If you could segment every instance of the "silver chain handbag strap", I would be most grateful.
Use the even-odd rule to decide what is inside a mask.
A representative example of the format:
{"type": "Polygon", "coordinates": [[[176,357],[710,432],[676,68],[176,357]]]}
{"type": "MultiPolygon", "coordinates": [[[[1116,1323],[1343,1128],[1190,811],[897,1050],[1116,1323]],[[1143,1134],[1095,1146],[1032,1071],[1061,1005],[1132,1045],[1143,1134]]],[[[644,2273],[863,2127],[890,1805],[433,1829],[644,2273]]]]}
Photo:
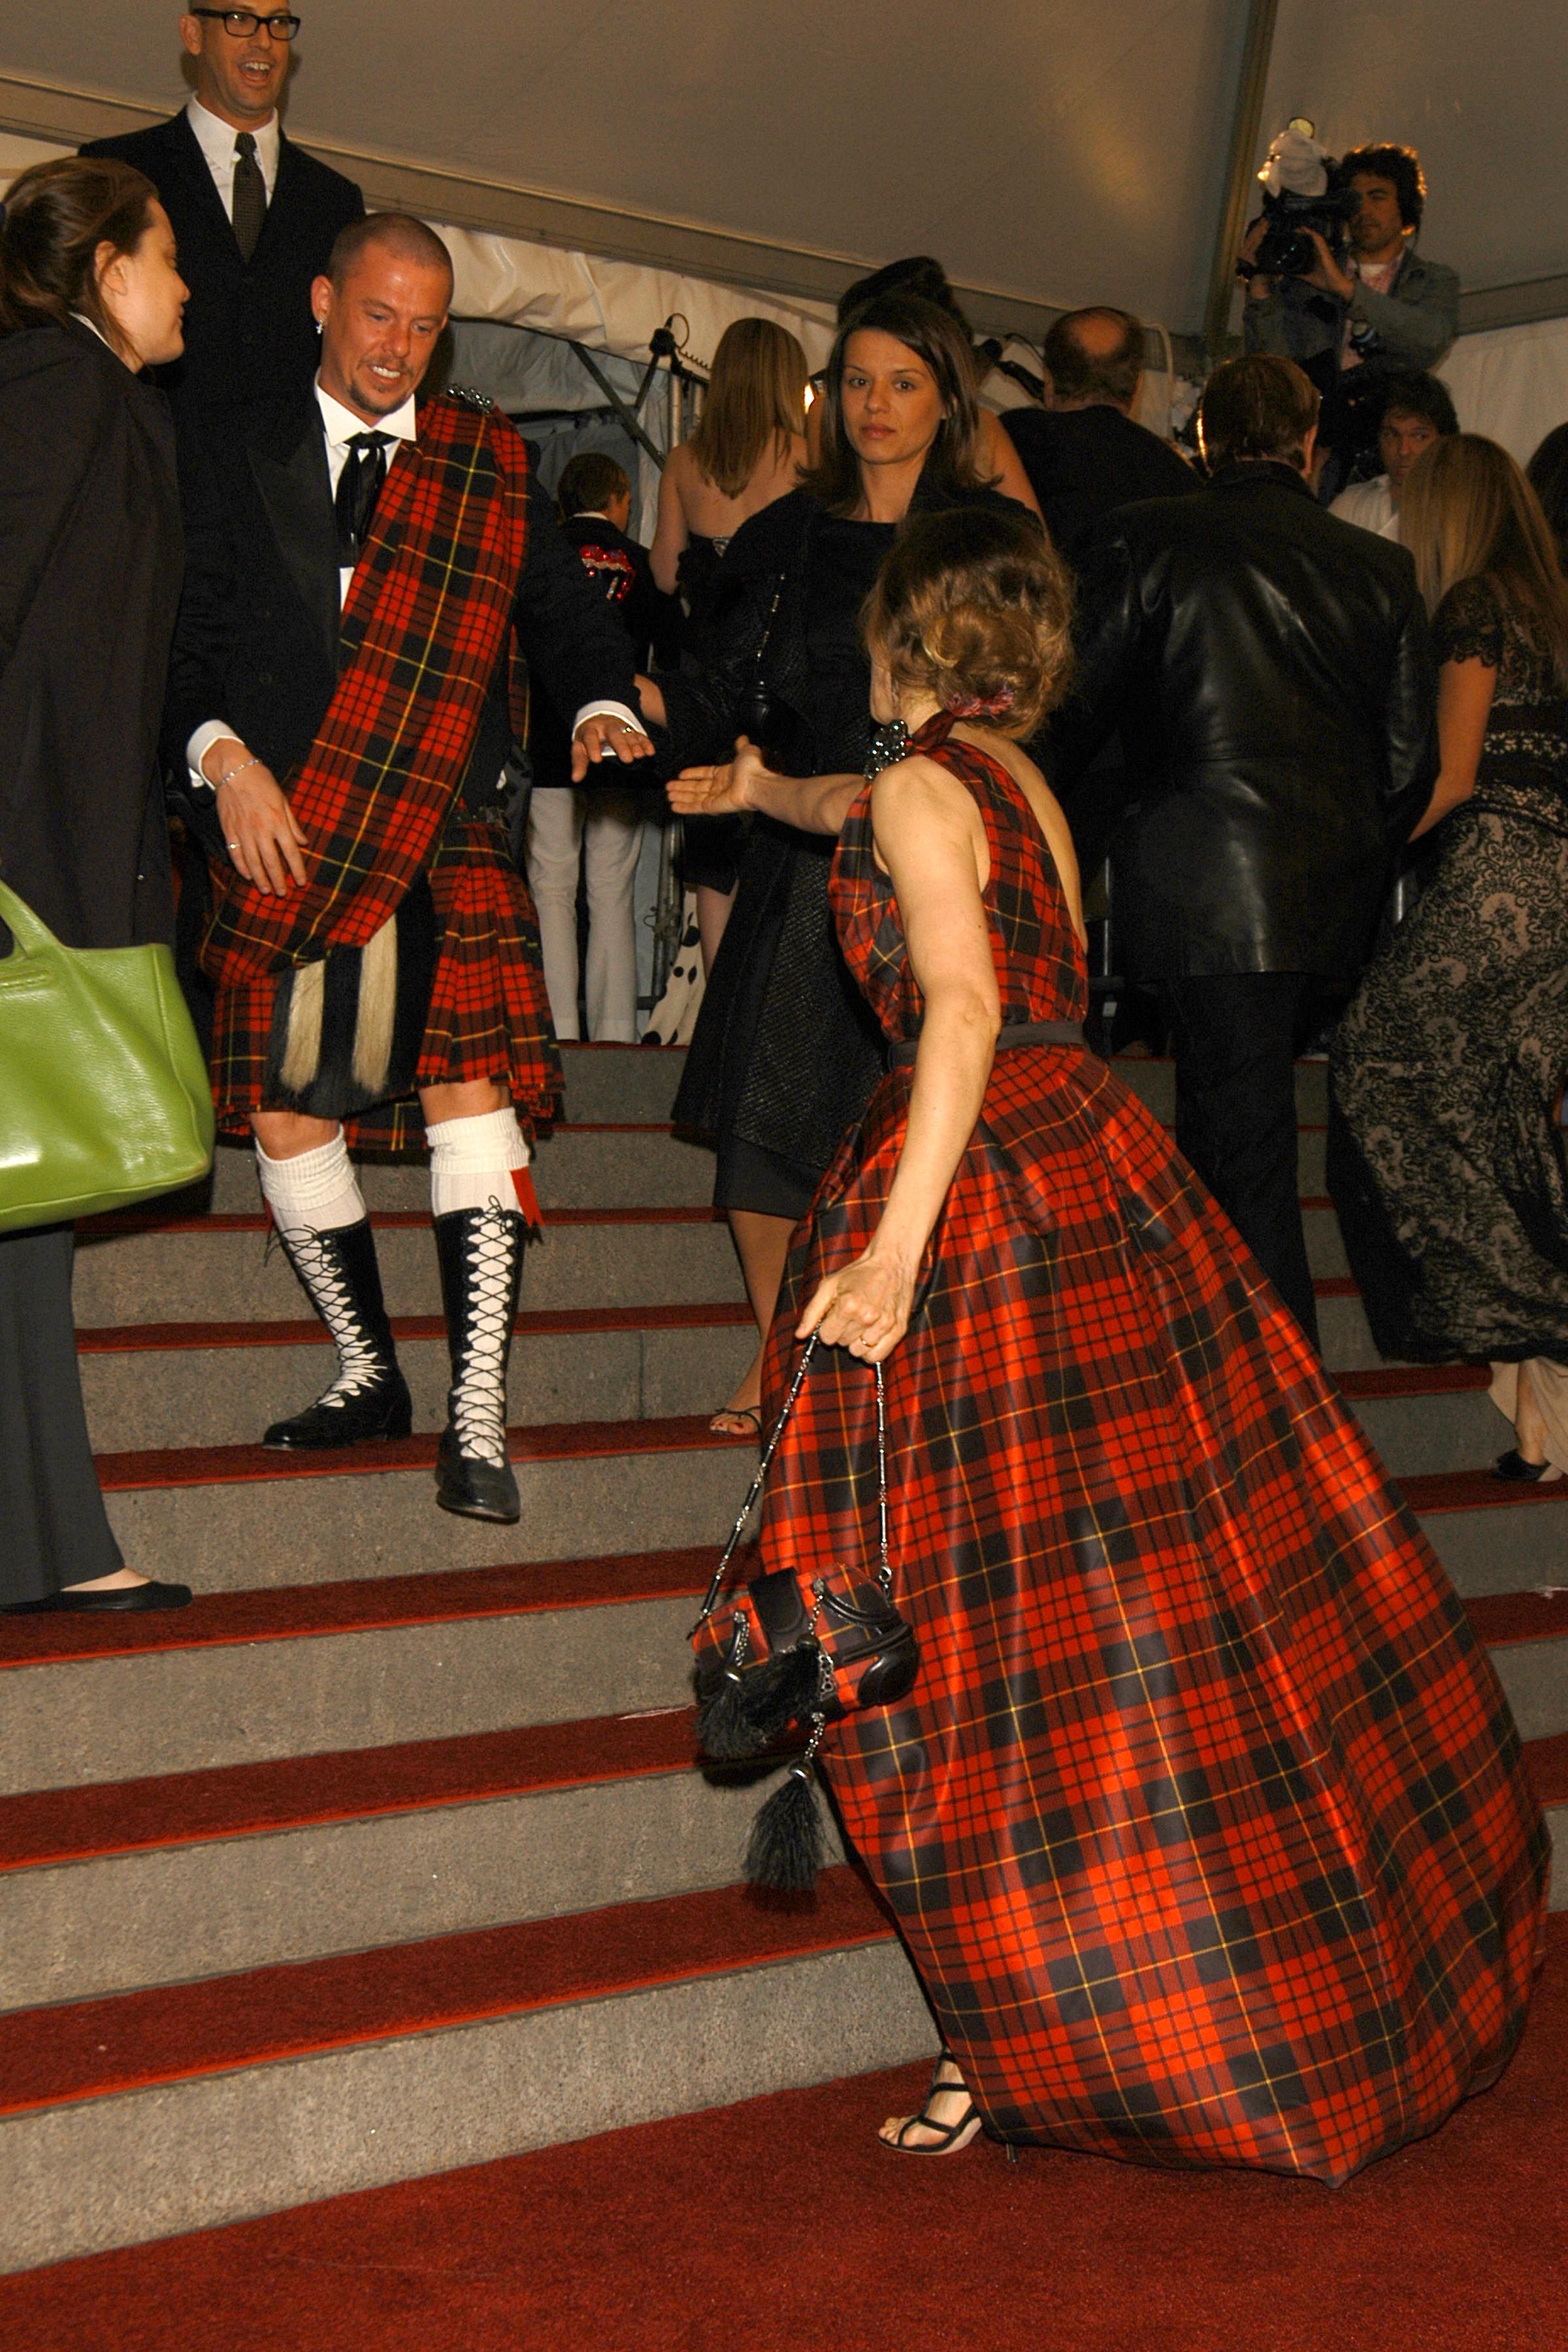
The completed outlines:
{"type": "MultiPolygon", "coordinates": [[[[692,1634],[711,1616],[722,1591],[728,1569],[762,1491],[768,1472],[819,1340],[815,1332],[808,1341],[795,1373],[780,1413],[761,1456],[758,1468],[717,1566],[692,1634]]],[[[878,1452],[879,1564],[876,1580],[890,1599],[892,1583],[889,1547],[889,1516],[886,1447],[885,1381],[881,1362],[875,1364],[878,1452]]]]}

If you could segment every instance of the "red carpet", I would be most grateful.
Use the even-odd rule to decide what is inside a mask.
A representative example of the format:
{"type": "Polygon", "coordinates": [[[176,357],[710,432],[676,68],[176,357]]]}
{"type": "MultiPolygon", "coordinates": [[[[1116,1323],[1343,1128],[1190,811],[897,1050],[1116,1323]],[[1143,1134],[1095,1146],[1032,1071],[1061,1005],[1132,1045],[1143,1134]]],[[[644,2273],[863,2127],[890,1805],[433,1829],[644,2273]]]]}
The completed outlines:
{"type": "Polygon", "coordinates": [[[874,2144],[876,2123],[919,2100],[924,2068],[772,2097],[0,2281],[0,2338],[21,2352],[1563,2352],[1568,2290],[1568,1922],[1558,1918],[1526,2041],[1502,2085],[1459,2114],[1436,2138],[1385,2160],[1340,2192],[1258,2175],[1148,2173],[1071,2155],[1033,2154],[1016,2168],[984,2144],[948,2162],[899,2160],[874,2144]]]}

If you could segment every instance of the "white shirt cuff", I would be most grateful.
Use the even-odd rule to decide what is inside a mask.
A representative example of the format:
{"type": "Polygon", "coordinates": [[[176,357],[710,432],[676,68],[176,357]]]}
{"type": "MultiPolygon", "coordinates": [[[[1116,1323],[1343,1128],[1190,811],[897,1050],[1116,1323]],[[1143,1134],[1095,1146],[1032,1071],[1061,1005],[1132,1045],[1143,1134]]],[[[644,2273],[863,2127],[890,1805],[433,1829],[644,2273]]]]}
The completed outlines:
{"type": "Polygon", "coordinates": [[[637,713],[622,703],[612,700],[602,700],[590,703],[578,710],[574,720],[572,731],[574,737],[585,721],[595,717],[608,716],[624,720],[640,732],[646,732],[644,721],[637,713]]]}
{"type": "Polygon", "coordinates": [[[213,791],[216,789],[202,772],[201,763],[206,753],[216,741],[227,738],[237,740],[233,728],[224,721],[213,720],[205,722],[194,730],[188,740],[186,749],[187,762],[193,786],[198,790],[213,791]]]}

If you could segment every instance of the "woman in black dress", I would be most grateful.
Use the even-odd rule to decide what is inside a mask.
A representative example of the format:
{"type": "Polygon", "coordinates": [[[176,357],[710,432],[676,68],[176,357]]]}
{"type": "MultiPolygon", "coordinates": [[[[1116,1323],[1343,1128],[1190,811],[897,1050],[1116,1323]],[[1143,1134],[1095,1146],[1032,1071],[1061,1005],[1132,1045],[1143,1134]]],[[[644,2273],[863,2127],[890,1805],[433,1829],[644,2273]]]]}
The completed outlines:
{"type": "Polygon", "coordinates": [[[1568,1070],[1568,585],[1539,502],[1512,459],[1494,443],[1464,434],[1438,444],[1413,467],[1402,495],[1401,527],[1434,613],[1439,661],[1440,777],[1418,834],[1441,824],[1435,870],[1415,906],[1369,971],[1333,1043],[1329,1180],[1377,1345],[1385,1355],[1424,1361],[1461,1355],[1492,1362],[1494,1400],[1515,1425],[1515,1445],[1498,1459],[1500,1477],[1536,1480],[1568,1469],[1568,1192],[1556,1107],[1568,1070]]]}
{"type": "MultiPolygon", "coordinates": [[[[179,356],[184,300],[169,221],[150,183],[120,161],[70,158],[33,168],[12,186],[0,231],[0,876],[68,948],[110,949],[173,937],[168,844],[154,757],[183,561],[172,430],[163,394],[138,382],[142,369],[179,356]]],[[[71,1307],[72,1229],[68,1224],[0,1234],[0,1605],[16,1611],[140,1609],[184,1604],[189,1588],[148,1580],[124,1567],[94,1475],[76,1359],[71,1307]]]]}
{"type": "MultiPolygon", "coordinates": [[[[799,488],[746,523],[731,543],[718,583],[717,650],[705,676],[664,679],[644,709],[668,733],[659,751],[667,771],[727,760],[741,735],[758,739],[775,770],[804,777],[872,773],[898,746],[873,742],[868,667],[858,627],[862,608],[905,513],[977,504],[1016,512],[984,479],[969,352],[961,331],[944,312],[915,296],[891,295],[867,305],[841,328],[824,379],[821,458],[799,488]]],[[[790,1236],[844,1132],[858,1120],[884,1065],[881,1037],[837,950],[826,891],[832,840],[758,816],[746,835],[735,905],[708,984],[674,1111],[677,1122],[714,1136],[719,1151],[714,1202],[729,1215],[761,1336],[770,1326],[790,1236]]],[[[729,1434],[757,1430],[761,1358],[759,1354],[713,1427],[729,1434]]]]}

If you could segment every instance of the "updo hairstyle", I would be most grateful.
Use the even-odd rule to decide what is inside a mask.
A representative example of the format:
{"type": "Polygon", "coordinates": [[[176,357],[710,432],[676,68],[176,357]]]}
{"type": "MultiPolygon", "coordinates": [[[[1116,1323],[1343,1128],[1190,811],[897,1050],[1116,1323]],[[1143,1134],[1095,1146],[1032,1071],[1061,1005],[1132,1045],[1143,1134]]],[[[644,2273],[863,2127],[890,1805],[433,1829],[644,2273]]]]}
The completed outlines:
{"type": "Polygon", "coordinates": [[[133,255],[150,226],[157,191],[141,173],[118,159],[70,157],[49,160],[25,172],[12,184],[0,217],[0,334],[64,321],[73,314],[85,318],[116,348],[119,339],[99,292],[98,253],[106,243],[115,255],[133,255]]]}
{"type": "Polygon", "coordinates": [[[1068,572],[1034,519],[970,509],[910,517],[882,566],[863,615],[863,636],[873,660],[883,662],[896,688],[934,696],[943,709],[1016,740],[1028,739],[1066,693],[1072,669],[1072,585],[1068,572]]]}

